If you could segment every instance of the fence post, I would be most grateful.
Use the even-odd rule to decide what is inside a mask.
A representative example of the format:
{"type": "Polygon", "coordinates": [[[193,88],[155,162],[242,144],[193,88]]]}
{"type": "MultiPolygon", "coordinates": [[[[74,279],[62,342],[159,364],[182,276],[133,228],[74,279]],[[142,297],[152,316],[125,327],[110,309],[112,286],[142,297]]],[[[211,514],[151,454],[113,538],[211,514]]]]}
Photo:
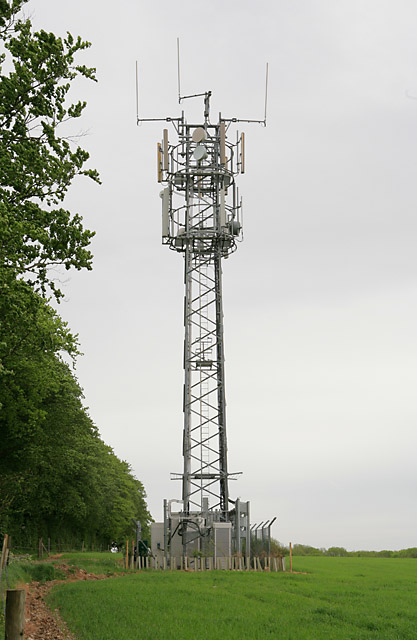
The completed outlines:
{"type": "Polygon", "coordinates": [[[289,545],[289,549],[290,573],[292,573],[292,544],[290,541],[289,545]]]}
{"type": "Polygon", "coordinates": [[[0,569],[0,576],[6,564],[6,556],[7,556],[6,552],[8,548],[8,534],[5,534],[4,536],[2,550],[1,554],[0,569]]]}
{"type": "Polygon", "coordinates": [[[22,589],[13,589],[11,590],[7,590],[6,597],[5,640],[19,640],[23,639],[25,619],[25,602],[26,592],[22,589]]]}

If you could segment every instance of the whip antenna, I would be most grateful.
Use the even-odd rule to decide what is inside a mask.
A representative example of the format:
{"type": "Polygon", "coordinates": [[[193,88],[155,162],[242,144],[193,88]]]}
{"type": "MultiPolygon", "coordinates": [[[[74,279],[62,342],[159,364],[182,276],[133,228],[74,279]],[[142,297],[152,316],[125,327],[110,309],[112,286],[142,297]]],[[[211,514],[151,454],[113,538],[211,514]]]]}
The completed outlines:
{"type": "Polygon", "coordinates": [[[138,62],[136,59],[136,113],[137,125],[139,121],[139,98],[138,79],[138,62]]]}
{"type": "Polygon", "coordinates": [[[178,36],[177,39],[177,69],[178,89],[178,93],[179,103],[181,103],[180,79],[180,40],[178,36]]]}
{"type": "Polygon", "coordinates": [[[267,107],[268,87],[268,75],[269,65],[270,64],[266,63],[266,71],[265,90],[265,102],[264,121],[264,126],[266,126],[267,118],[267,107]]]}

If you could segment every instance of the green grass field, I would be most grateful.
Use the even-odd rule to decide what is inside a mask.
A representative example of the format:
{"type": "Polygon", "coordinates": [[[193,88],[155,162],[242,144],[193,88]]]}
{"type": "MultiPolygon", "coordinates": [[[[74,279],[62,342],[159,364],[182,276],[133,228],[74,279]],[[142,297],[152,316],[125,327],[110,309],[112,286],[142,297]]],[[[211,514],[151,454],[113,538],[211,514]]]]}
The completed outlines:
{"type": "Polygon", "coordinates": [[[56,586],[49,596],[50,608],[59,608],[62,616],[79,640],[179,640],[220,640],[277,638],[300,640],[377,639],[404,640],[417,638],[417,561],[412,559],[301,557],[295,557],[293,569],[308,574],[216,572],[191,573],[173,572],[144,572],[102,581],[70,583],[56,586]]]}

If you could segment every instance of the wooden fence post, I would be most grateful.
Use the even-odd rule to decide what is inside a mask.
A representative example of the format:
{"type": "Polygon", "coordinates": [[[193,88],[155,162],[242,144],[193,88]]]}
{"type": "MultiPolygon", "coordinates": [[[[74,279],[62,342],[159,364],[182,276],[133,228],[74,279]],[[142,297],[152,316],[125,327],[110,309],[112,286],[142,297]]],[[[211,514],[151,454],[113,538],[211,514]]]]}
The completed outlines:
{"type": "Polygon", "coordinates": [[[289,546],[289,553],[290,569],[290,573],[292,573],[292,544],[290,541],[289,546]]]}
{"type": "Polygon", "coordinates": [[[7,590],[6,599],[5,635],[5,640],[22,640],[24,634],[25,614],[25,602],[26,592],[22,589],[13,589],[11,590],[7,590]]]}
{"type": "Polygon", "coordinates": [[[6,564],[7,556],[8,542],[8,538],[9,538],[7,534],[4,535],[0,564],[0,576],[6,564]]]}

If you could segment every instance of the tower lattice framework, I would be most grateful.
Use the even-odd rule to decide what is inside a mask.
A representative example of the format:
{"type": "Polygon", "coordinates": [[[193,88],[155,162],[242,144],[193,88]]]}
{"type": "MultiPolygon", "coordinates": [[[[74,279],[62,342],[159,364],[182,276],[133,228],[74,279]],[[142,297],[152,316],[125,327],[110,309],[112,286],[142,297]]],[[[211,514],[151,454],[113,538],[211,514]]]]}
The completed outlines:
{"type": "Polygon", "coordinates": [[[210,93],[205,93],[204,122],[189,125],[183,117],[171,120],[176,130],[177,141],[173,144],[168,141],[168,130],[164,130],[162,143],[158,143],[158,180],[166,185],[161,193],[163,214],[163,242],[176,251],[184,254],[185,273],[184,326],[184,387],[183,472],[172,476],[182,480],[183,515],[202,513],[208,509],[218,511],[221,520],[227,520],[229,507],[226,417],[222,291],[222,259],[228,257],[236,248],[236,241],[242,239],[241,211],[242,205],[235,182],[235,176],[244,170],[244,134],[237,134],[233,144],[226,138],[231,121],[220,118],[215,125],[209,121],[209,105],[210,93]]]}

